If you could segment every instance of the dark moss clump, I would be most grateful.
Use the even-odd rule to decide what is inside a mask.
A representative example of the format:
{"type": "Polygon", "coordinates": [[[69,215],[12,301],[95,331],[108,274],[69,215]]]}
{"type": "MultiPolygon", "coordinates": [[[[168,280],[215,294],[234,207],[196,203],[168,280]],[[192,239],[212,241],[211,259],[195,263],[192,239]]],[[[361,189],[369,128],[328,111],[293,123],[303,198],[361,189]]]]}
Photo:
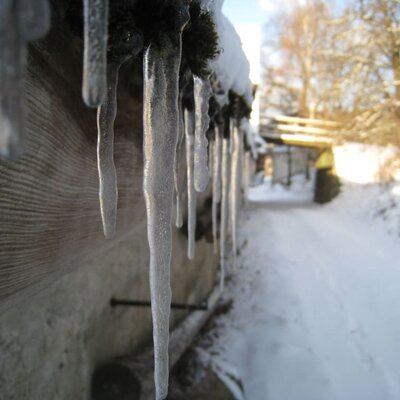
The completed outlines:
{"type": "Polygon", "coordinates": [[[193,89],[194,91],[193,84],[193,79],[190,79],[187,84],[183,87],[181,91],[182,101],[182,106],[190,111],[194,111],[194,104],[193,89]]]}
{"type": "Polygon", "coordinates": [[[219,53],[218,44],[218,35],[212,15],[209,12],[202,9],[198,1],[193,1],[190,5],[189,14],[190,12],[190,19],[183,32],[183,60],[191,71],[196,75],[205,78],[210,74],[207,66],[208,61],[216,57],[219,53]]]}
{"type": "MultiPolygon", "coordinates": [[[[61,15],[57,15],[66,22],[71,32],[78,37],[83,38],[83,4],[81,0],[70,0],[67,4],[61,15]]],[[[52,13],[53,19],[55,14],[55,10],[58,10],[57,4],[56,0],[52,0],[51,5],[52,9],[52,13]]]]}
{"type": "MultiPolygon", "coordinates": [[[[182,69],[190,69],[193,74],[206,78],[209,74],[207,67],[207,62],[218,54],[218,36],[212,15],[207,11],[203,10],[198,1],[193,1],[188,5],[188,0],[115,0],[110,2],[109,15],[109,56],[118,58],[129,53],[137,54],[143,48],[151,44],[163,47],[166,33],[173,32],[179,32],[182,26],[186,24],[183,33],[183,52],[182,69]]],[[[70,0],[63,13],[64,17],[72,32],[83,39],[83,13],[82,0],[70,0]]]]}
{"type": "Polygon", "coordinates": [[[212,96],[209,101],[209,108],[208,113],[211,121],[212,120],[213,120],[221,110],[221,108],[214,96],[212,96]]]}
{"type": "Polygon", "coordinates": [[[244,97],[237,94],[231,90],[229,92],[229,111],[231,118],[232,118],[236,119],[237,123],[244,117],[249,118],[251,113],[251,109],[244,98],[244,97]]]}
{"type": "Polygon", "coordinates": [[[231,91],[229,93],[229,103],[222,108],[214,117],[214,121],[222,128],[223,137],[228,138],[230,137],[231,125],[232,121],[236,126],[239,126],[240,122],[243,117],[250,118],[251,109],[245,100],[243,96],[237,95],[235,92],[231,91]]]}
{"type": "Polygon", "coordinates": [[[139,53],[143,48],[143,35],[132,22],[135,16],[131,5],[129,8],[127,4],[117,7],[113,6],[110,8],[109,27],[108,53],[111,60],[114,58],[118,60],[126,56],[139,53]]]}
{"type": "Polygon", "coordinates": [[[179,32],[189,19],[188,0],[138,0],[134,3],[133,8],[134,22],[138,30],[143,33],[145,47],[151,44],[154,44],[162,47],[166,32],[179,32]]]}

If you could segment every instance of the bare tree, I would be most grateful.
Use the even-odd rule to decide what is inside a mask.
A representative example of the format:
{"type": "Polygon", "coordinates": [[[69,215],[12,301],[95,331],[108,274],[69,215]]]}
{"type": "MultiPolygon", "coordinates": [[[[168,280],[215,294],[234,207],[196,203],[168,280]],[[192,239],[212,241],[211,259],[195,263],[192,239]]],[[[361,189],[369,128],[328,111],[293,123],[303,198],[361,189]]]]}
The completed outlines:
{"type": "Polygon", "coordinates": [[[323,0],[310,0],[304,5],[295,7],[280,14],[269,27],[266,43],[265,73],[264,78],[265,88],[263,106],[277,109],[283,113],[308,117],[328,118],[342,122],[344,127],[340,133],[344,138],[383,143],[390,143],[400,146],[399,134],[400,124],[400,2],[396,0],[356,0],[338,15],[323,0]]]}
{"type": "Polygon", "coordinates": [[[353,118],[346,128],[349,134],[361,133],[363,139],[376,142],[400,146],[400,136],[399,132],[400,126],[400,2],[396,0],[359,0],[353,7],[352,12],[355,16],[355,22],[350,33],[354,45],[357,45],[357,56],[353,61],[353,69],[365,71],[362,88],[352,110],[353,118]]]}
{"type": "Polygon", "coordinates": [[[315,112],[316,98],[319,83],[317,77],[321,75],[320,50],[324,44],[327,31],[327,22],[330,18],[328,9],[321,0],[309,1],[305,6],[297,5],[292,9],[280,13],[274,18],[274,22],[269,25],[267,32],[269,36],[266,41],[265,80],[266,91],[265,96],[268,105],[279,109],[285,113],[307,117],[314,116],[315,112]]]}

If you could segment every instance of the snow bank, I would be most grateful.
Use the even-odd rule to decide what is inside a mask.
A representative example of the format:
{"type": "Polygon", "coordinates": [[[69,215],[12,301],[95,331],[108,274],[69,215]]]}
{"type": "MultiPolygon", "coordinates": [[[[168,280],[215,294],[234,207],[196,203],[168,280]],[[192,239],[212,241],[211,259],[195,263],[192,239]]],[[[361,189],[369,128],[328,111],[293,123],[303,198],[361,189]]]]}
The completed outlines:
{"type": "Polygon", "coordinates": [[[400,238],[400,180],[383,184],[377,184],[361,185],[350,183],[344,183],[340,196],[327,206],[336,211],[361,221],[367,220],[370,224],[377,225],[384,235],[385,231],[391,235],[400,238]]]}
{"type": "MultiPolygon", "coordinates": [[[[348,399],[398,399],[400,391],[397,378],[399,363],[397,348],[400,318],[398,310],[400,273],[398,266],[399,243],[390,239],[379,227],[378,220],[368,221],[365,217],[365,211],[372,212],[376,199],[397,194],[399,183],[380,191],[378,185],[364,186],[349,184],[344,187],[344,194],[327,205],[300,204],[301,195],[295,204],[287,204],[288,191],[277,185],[273,191],[280,206],[252,206],[249,213],[240,220],[238,273],[229,280],[223,298],[226,305],[232,299],[232,306],[227,313],[220,313],[213,323],[213,328],[198,343],[200,357],[223,366],[225,370],[233,370],[237,379],[243,382],[245,398],[278,400],[287,399],[327,400],[348,399]]],[[[292,192],[294,200],[295,190],[300,182],[296,182],[292,192]]],[[[268,183],[263,186],[267,195],[268,183]]]]}
{"type": "Polygon", "coordinates": [[[297,175],[292,177],[292,182],[291,189],[279,183],[272,184],[270,177],[264,178],[263,184],[249,188],[248,193],[248,200],[251,202],[255,202],[279,204],[289,204],[293,203],[295,204],[308,203],[313,201],[313,190],[314,182],[313,180],[307,181],[303,175],[297,175]]]}
{"type": "Polygon", "coordinates": [[[392,147],[387,147],[354,143],[348,143],[344,145],[335,147],[334,150],[336,169],[339,177],[346,181],[361,184],[378,183],[381,179],[380,174],[383,166],[395,153],[395,149],[392,147]]]}

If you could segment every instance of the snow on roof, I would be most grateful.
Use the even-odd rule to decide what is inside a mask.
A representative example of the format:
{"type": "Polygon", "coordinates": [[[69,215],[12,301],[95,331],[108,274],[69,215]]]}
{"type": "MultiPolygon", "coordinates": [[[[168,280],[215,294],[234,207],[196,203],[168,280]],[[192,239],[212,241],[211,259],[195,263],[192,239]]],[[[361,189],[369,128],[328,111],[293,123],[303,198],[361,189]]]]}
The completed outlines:
{"type": "Polygon", "coordinates": [[[250,78],[250,66],[246,56],[243,50],[240,38],[233,25],[222,12],[223,0],[202,0],[203,7],[214,13],[216,27],[219,37],[219,46],[221,50],[220,54],[215,59],[210,62],[210,68],[215,74],[222,88],[226,93],[225,103],[227,100],[227,95],[230,89],[237,94],[244,97],[249,106],[253,102],[252,85],[250,78]]]}

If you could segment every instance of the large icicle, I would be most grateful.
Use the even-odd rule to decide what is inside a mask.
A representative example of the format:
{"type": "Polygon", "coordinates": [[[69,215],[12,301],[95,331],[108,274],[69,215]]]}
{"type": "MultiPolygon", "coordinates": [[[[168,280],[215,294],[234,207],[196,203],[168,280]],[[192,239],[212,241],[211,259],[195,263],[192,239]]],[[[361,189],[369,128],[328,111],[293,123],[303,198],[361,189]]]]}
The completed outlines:
{"type": "Polygon", "coordinates": [[[24,98],[23,91],[26,57],[26,42],[38,39],[46,33],[50,26],[50,14],[48,0],[22,0],[18,1],[12,0],[1,0],[0,5],[0,157],[15,158],[22,154],[24,134],[24,98]]]}
{"type": "Polygon", "coordinates": [[[184,122],[183,118],[182,107],[180,103],[179,110],[179,125],[178,138],[178,142],[175,155],[174,172],[174,180],[176,199],[176,219],[175,224],[177,228],[181,228],[183,225],[182,208],[182,204],[181,193],[179,185],[179,157],[181,153],[181,149],[184,137],[185,136],[184,131],[184,122]]]}
{"type": "Polygon", "coordinates": [[[209,102],[212,92],[211,84],[208,80],[204,80],[194,75],[194,91],[195,113],[195,139],[194,162],[194,183],[196,191],[202,192],[206,189],[209,179],[208,165],[207,158],[208,158],[207,149],[208,142],[206,136],[210,119],[208,114],[209,102]]]}
{"type": "Polygon", "coordinates": [[[114,162],[114,123],[117,111],[117,96],[118,74],[121,62],[115,63],[108,63],[107,74],[107,89],[103,104],[98,108],[97,115],[98,136],[97,149],[97,158],[99,178],[99,191],[100,207],[104,234],[107,239],[115,235],[116,227],[118,195],[117,178],[114,162]]]}
{"type": "Polygon", "coordinates": [[[232,166],[231,175],[230,204],[230,217],[232,241],[233,261],[233,270],[236,271],[236,253],[237,249],[236,230],[236,221],[238,206],[238,195],[239,189],[237,185],[238,184],[239,162],[239,153],[240,155],[239,146],[240,146],[239,139],[239,133],[238,129],[235,124],[232,131],[232,166]]]}
{"type": "Polygon", "coordinates": [[[218,230],[218,205],[221,199],[221,161],[222,141],[218,125],[215,128],[215,140],[213,148],[213,153],[212,155],[213,159],[212,182],[213,187],[212,192],[212,227],[213,231],[214,253],[217,253],[218,249],[218,241],[217,236],[218,230]]]}
{"type": "Polygon", "coordinates": [[[84,0],[84,53],[83,70],[82,93],[83,99],[87,106],[92,107],[97,107],[101,105],[106,94],[107,88],[107,56],[108,26],[109,0],[84,0]]]}
{"type": "Polygon", "coordinates": [[[221,271],[220,282],[220,286],[221,292],[224,288],[225,272],[225,262],[226,234],[228,214],[229,202],[229,164],[230,160],[229,151],[229,139],[224,138],[222,141],[222,164],[221,168],[222,182],[221,205],[221,216],[220,239],[220,265],[221,271]]]}
{"type": "Polygon", "coordinates": [[[186,150],[187,178],[188,215],[188,258],[193,260],[195,253],[195,241],[196,219],[196,193],[194,185],[194,144],[195,140],[194,133],[194,118],[193,113],[185,109],[185,128],[186,150]]]}
{"type": "Polygon", "coordinates": [[[144,165],[143,186],[147,215],[147,225],[150,254],[150,285],[152,308],[153,331],[155,370],[154,374],[155,380],[156,400],[162,400],[167,396],[169,371],[168,364],[169,320],[171,299],[170,276],[170,270],[172,243],[172,216],[174,185],[174,158],[177,142],[177,135],[179,127],[179,118],[178,99],[179,87],[178,83],[181,54],[182,29],[189,19],[188,7],[183,0],[180,4],[174,3],[176,12],[175,25],[175,30],[161,35],[159,45],[155,43],[146,48],[144,52],[144,80],[143,103],[144,143],[144,165]]]}

